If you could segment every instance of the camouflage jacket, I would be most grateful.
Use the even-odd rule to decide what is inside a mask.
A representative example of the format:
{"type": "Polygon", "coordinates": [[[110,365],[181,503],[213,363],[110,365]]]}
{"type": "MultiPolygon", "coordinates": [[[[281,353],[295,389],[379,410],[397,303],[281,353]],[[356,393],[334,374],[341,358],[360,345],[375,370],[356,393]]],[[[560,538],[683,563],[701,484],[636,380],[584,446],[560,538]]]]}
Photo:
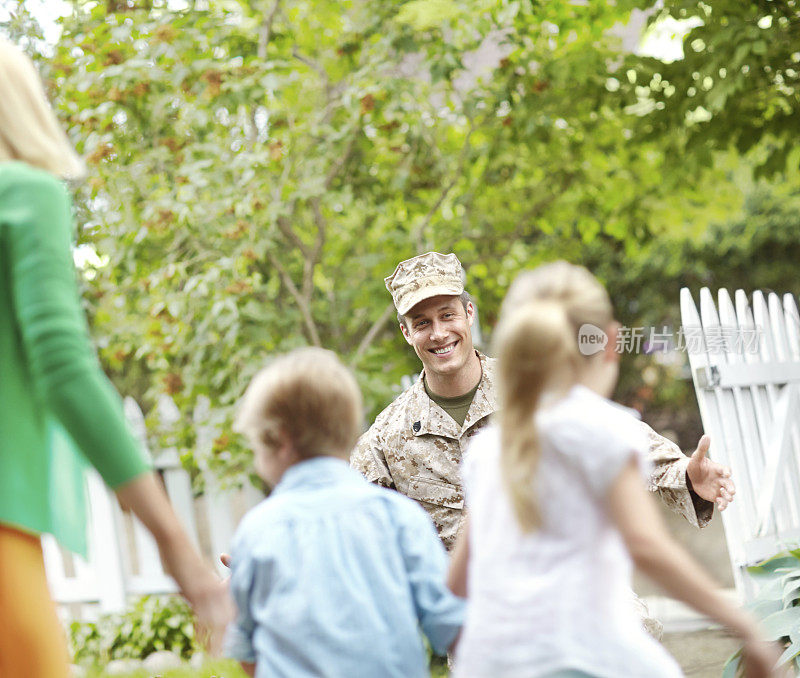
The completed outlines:
{"type": "MultiPolygon", "coordinates": [[[[461,521],[464,503],[460,472],[462,454],[475,434],[488,424],[490,415],[497,409],[494,370],[495,360],[479,353],[482,369],[482,377],[463,425],[459,426],[445,411],[429,398],[424,389],[423,375],[378,415],[373,425],[360,438],[351,457],[351,464],[371,482],[396,490],[418,501],[431,515],[440,537],[448,550],[454,545],[461,521]]],[[[657,491],[668,507],[681,513],[694,526],[704,526],[710,518],[713,505],[690,493],[686,484],[685,470],[688,459],[679,448],[647,427],[650,437],[649,457],[654,467],[650,484],[651,491],[657,491]],[[708,505],[695,509],[696,501],[708,505]]]]}
{"type": "Polygon", "coordinates": [[[643,421],[642,426],[646,428],[649,438],[648,458],[653,467],[649,479],[649,489],[653,492],[657,492],[666,506],[684,517],[689,523],[698,528],[705,527],[712,518],[714,504],[700,497],[687,486],[686,468],[690,458],[682,452],[676,444],[658,434],[643,421]]]}

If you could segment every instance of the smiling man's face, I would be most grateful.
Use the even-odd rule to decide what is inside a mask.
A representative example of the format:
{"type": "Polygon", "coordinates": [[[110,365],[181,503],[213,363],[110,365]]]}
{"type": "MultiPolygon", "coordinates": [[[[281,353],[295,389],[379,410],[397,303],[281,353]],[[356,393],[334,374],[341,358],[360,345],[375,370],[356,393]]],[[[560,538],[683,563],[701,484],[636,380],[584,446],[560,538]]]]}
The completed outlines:
{"type": "Polygon", "coordinates": [[[459,296],[441,295],[423,300],[414,306],[405,316],[405,323],[401,324],[401,330],[408,343],[412,346],[419,357],[428,376],[448,379],[467,367],[474,354],[471,332],[471,327],[474,320],[474,310],[472,304],[468,303],[466,311],[459,296]]]}

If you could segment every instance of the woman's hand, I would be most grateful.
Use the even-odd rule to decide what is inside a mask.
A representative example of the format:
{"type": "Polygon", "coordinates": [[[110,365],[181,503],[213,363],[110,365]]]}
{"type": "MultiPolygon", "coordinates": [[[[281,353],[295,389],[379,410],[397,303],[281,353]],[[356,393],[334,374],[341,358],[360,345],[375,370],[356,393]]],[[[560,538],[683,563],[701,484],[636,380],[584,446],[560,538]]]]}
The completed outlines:
{"type": "Polygon", "coordinates": [[[789,678],[789,669],[778,669],[776,666],[781,654],[779,644],[772,642],[764,641],[757,637],[752,636],[745,641],[743,649],[743,660],[744,674],[746,678],[789,678]]]}
{"type": "Polygon", "coordinates": [[[115,490],[122,505],[130,508],[152,534],[158,547],[164,569],[177,583],[182,594],[193,608],[200,628],[198,635],[208,648],[210,654],[220,654],[227,624],[234,619],[234,607],[229,595],[227,583],[220,580],[210,566],[203,560],[180,523],[161,485],[152,473],[146,473],[115,490]]]}
{"type": "Polygon", "coordinates": [[[191,586],[180,589],[191,606],[197,618],[198,636],[206,647],[210,655],[217,655],[221,654],[226,628],[234,617],[233,605],[229,595],[227,580],[221,581],[209,569],[208,576],[201,576],[191,586]]]}

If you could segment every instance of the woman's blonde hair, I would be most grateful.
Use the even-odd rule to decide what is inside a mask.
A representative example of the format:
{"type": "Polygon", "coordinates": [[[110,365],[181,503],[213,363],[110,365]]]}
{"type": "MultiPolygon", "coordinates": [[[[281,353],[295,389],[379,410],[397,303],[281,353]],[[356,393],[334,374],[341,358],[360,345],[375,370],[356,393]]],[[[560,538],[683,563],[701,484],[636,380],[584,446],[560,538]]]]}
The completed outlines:
{"type": "Polygon", "coordinates": [[[283,436],[287,436],[301,458],[323,455],[347,457],[362,430],[362,397],[354,377],[332,351],[312,347],[298,349],[278,357],[254,377],[246,391],[234,426],[235,430],[245,435],[255,449],[279,445],[283,436]]]}
{"type": "Polygon", "coordinates": [[[542,523],[534,482],[540,454],[535,415],[542,393],[559,378],[572,379],[582,357],[578,348],[578,330],[584,324],[592,324],[604,330],[613,320],[611,303],[606,290],[587,269],[561,261],[557,261],[520,274],[511,286],[504,301],[494,340],[494,350],[498,360],[499,418],[501,434],[501,472],[514,512],[523,531],[531,531],[542,523]]]}
{"type": "Polygon", "coordinates": [[[7,40],[0,38],[0,162],[18,160],[66,179],[77,178],[84,175],[85,167],[71,146],[47,100],[40,78],[31,60],[7,40]]]}

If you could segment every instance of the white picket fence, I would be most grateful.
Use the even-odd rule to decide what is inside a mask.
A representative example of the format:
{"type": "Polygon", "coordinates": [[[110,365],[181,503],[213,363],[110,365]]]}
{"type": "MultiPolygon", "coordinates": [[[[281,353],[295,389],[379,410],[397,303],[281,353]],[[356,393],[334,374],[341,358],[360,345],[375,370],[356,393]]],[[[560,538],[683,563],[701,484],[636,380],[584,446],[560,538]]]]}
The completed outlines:
{"type": "Polygon", "coordinates": [[[684,288],[681,292],[681,310],[684,338],[705,432],[711,436],[710,457],[730,467],[737,490],[735,499],[722,516],[737,592],[742,600],[749,600],[756,590],[745,568],[788,547],[796,547],[800,542],[800,401],[797,394],[800,381],[800,316],[794,295],[754,292],[751,303],[744,290],[736,290],[733,301],[727,290],[719,290],[717,304],[708,288],[700,290],[699,313],[689,290],[684,288]]]}
{"type": "MultiPolygon", "coordinates": [[[[101,613],[125,611],[129,597],[147,594],[173,593],[177,590],[175,582],[163,572],[155,542],[140,522],[128,512],[123,512],[114,495],[103,483],[98,474],[92,472],[88,479],[90,522],[88,530],[89,552],[87,561],[63,550],[51,536],[43,536],[42,543],[46,570],[51,592],[63,618],[91,620],[101,613]]],[[[263,498],[263,494],[249,485],[240,489],[222,489],[217,479],[210,473],[205,474],[205,494],[194,498],[189,474],[182,468],[176,449],[166,449],[158,456],[154,465],[162,479],[171,502],[188,533],[203,555],[223,575],[225,569],[218,560],[219,553],[228,551],[236,527],[243,514],[263,498]]],[[[144,421],[140,410],[132,399],[125,399],[125,414],[143,442],[144,438],[144,421]]],[[[198,447],[209,446],[215,432],[209,427],[198,429],[198,447]]]]}

